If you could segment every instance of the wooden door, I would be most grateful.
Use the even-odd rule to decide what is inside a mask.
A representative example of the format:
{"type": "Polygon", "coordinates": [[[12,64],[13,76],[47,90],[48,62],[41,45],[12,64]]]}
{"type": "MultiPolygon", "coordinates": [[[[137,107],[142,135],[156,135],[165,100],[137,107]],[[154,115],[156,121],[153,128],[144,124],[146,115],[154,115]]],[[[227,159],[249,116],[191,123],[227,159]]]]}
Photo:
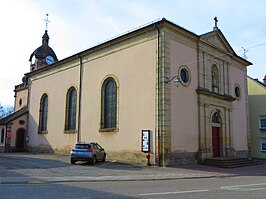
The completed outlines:
{"type": "Polygon", "coordinates": [[[218,127],[212,127],[212,141],[213,153],[213,157],[220,157],[220,128],[218,127]]]}
{"type": "Polygon", "coordinates": [[[19,129],[17,132],[16,139],[16,148],[22,149],[23,147],[24,149],[25,132],[23,129],[19,129]]]}

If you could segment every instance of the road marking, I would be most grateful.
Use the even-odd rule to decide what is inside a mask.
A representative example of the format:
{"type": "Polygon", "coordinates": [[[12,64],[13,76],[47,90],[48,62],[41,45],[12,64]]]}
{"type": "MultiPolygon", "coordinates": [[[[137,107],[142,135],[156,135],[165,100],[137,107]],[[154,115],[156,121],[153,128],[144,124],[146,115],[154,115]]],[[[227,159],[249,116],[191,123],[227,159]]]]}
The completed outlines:
{"type": "Polygon", "coordinates": [[[266,183],[258,183],[256,184],[250,184],[240,185],[224,186],[220,187],[220,189],[222,189],[234,191],[251,191],[266,190],[266,183]]]}
{"type": "Polygon", "coordinates": [[[209,192],[209,190],[207,189],[203,190],[192,190],[184,191],[170,192],[166,192],[154,193],[150,193],[138,194],[141,196],[147,196],[158,195],[162,195],[175,194],[179,194],[192,193],[205,192],[209,192]]]}

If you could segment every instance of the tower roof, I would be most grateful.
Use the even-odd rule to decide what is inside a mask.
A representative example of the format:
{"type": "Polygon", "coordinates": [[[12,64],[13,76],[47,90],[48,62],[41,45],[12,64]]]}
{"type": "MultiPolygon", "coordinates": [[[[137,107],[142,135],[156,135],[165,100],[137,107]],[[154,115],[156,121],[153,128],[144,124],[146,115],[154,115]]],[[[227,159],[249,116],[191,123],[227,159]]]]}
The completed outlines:
{"type": "Polygon", "coordinates": [[[29,61],[32,61],[33,56],[35,56],[36,59],[44,58],[48,55],[50,55],[54,57],[55,61],[58,61],[57,57],[55,53],[51,47],[49,47],[49,38],[50,40],[48,33],[46,29],[45,32],[42,38],[42,45],[35,50],[31,55],[29,61]]]}
{"type": "MultiPolygon", "coordinates": [[[[58,61],[57,57],[55,53],[51,47],[49,45],[49,38],[50,40],[48,33],[46,29],[45,32],[43,36],[42,37],[42,45],[35,50],[33,52],[30,56],[29,62],[30,61],[31,63],[34,56],[36,60],[38,60],[37,64],[37,68],[47,65],[46,61],[45,63],[45,58],[48,56],[52,56],[55,62],[58,61]]],[[[36,64],[35,62],[34,64],[36,64]]]]}

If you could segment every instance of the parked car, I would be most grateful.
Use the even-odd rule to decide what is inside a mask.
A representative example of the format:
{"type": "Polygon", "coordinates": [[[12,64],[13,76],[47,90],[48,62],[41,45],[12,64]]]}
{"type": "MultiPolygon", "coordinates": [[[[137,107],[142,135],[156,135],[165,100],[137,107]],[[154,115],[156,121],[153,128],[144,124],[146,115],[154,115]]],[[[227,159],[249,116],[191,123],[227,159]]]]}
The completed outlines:
{"type": "Polygon", "coordinates": [[[88,142],[79,142],[75,144],[75,145],[71,150],[70,156],[70,160],[71,164],[75,164],[78,161],[87,161],[94,165],[95,164],[99,161],[105,162],[106,158],[106,153],[103,147],[101,147],[98,143],[92,142],[86,143],[88,142]]]}

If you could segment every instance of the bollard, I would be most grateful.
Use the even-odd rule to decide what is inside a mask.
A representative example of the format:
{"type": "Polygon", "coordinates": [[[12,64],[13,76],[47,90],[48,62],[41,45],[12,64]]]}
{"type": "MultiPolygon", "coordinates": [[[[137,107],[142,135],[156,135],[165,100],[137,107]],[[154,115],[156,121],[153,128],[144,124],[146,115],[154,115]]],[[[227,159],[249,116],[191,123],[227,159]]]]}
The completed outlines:
{"type": "Polygon", "coordinates": [[[150,159],[150,154],[149,152],[146,156],[147,160],[147,165],[150,166],[151,166],[150,159]]]}

